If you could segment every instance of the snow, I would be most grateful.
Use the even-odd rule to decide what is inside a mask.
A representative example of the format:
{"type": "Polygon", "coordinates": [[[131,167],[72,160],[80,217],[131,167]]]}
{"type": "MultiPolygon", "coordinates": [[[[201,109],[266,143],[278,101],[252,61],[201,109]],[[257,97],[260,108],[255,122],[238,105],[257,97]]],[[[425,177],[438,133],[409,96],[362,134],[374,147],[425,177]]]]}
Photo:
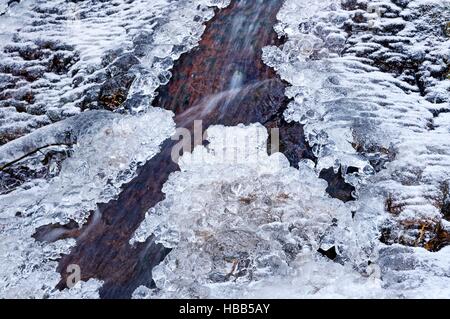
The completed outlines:
{"type": "MultiPolygon", "coordinates": [[[[358,167],[359,173],[347,174],[346,179],[357,187],[356,214],[382,221],[379,229],[387,226],[392,233],[389,241],[423,246],[437,235],[433,234],[435,227],[448,227],[440,210],[443,195],[442,186],[449,181],[450,163],[450,135],[448,114],[437,110],[448,110],[448,103],[450,79],[432,75],[448,66],[450,40],[442,34],[441,24],[449,19],[448,1],[409,1],[403,9],[388,1],[358,1],[359,8],[372,4],[382,9],[374,24],[369,25],[370,19],[365,18],[358,24],[350,21],[358,14],[367,15],[365,10],[340,8],[338,1],[317,2],[288,0],[278,16],[281,21],[277,28],[280,35],[287,35],[290,39],[282,48],[272,47],[265,48],[264,55],[265,62],[276,69],[282,78],[292,84],[285,94],[294,99],[285,114],[287,119],[304,123],[308,140],[318,158],[317,171],[330,167],[358,167]],[[411,59],[416,62],[418,80],[411,81],[407,65],[402,74],[391,67],[385,70],[383,64],[395,62],[397,58],[401,61],[411,59]],[[386,212],[385,203],[390,200],[402,210],[395,216],[386,212]],[[415,227],[408,228],[404,225],[431,225],[422,236],[415,227]],[[299,48],[298,44],[307,42],[312,49],[298,53],[290,47],[299,48]],[[347,40],[331,44],[327,41],[332,33],[334,38],[345,36],[347,40]],[[312,27],[303,34],[298,21],[312,27]],[[345,24],[353,26],[353,32],[345,33],[345,24]],[[301,12],[294,18],[293,11],[301,12]]],[[[411,270],[411,278],[399,290],[404,297],[419,297],[441,296],[443,285],[435,277],[433,267],[429,264],[416,271],[411,270]],[[423,281],[425,275],[437,289],[415,289],[413,285],[423,281]]],[[[425,256],[430,259],[447,258],[441,252],[432,255],[419,250],[408,252],[413,259],[425,256]]],[[[382,282],[386,289],[396,285],[390,274],[391,270],[386,267],[382,282]]]]}

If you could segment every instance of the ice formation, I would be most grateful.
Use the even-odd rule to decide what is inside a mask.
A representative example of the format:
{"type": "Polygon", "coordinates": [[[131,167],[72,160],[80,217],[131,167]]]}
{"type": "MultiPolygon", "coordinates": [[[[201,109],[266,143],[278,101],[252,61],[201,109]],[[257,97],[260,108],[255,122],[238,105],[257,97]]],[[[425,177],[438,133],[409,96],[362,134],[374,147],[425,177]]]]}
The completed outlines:
{"type": "MultiPolygon", "coordinates": [[[[0,222],[0,246],[2,277],[0,288],[3,297],[63,297],[67,294],[73,297],[97,297],[98,282],[81,283],[72,290],[63,292],[55,291],[55,287],[60,278],[56,271],[57,260],[62,253],[67,253],[75,240],[61,240],[51,244],[36,242],[32,237],[37,227],[53,223],[67,224],[71,220],[81,225],[85,222],[91,210],[95,210],[97,203],[109,201],[117,195],[121,186],[135,176],[136,168],[159,152],[159,145],[174,133],[174,123],[170,112],[154,108],[139,116],[109,116],[102,120],[97,117],[97,123],[86,129],[78,139],[70,157],[63,162],[60,174],[49,181],[42,179],[36,179],[9,193],[0,195],[0,201],[2,206],[0,222]]],[[[50,232],[49,236],[56,235],[50,232]]]]}
{"type": "Polygon", "coordinates": [[[134,293],[133,298],[394,298],[413,298],[419,296],[426,298],[450,297],[448,289],[448,247],[434,254],[419,248],[407,248],[399,245],[385,246],[379,244],[377,227],[381,217],[360,211],[352,218],[353,204],[330,198],[325,192],[326,183],[318,178],[310,161],[301,162],[299,170],[290,167],[286,158],[279,153],[268,156],[265,149],[266,129],[259,124],[246,127],[213,127],[208,130],[208,147],[197,147],[192,154],[187,154],[180,160],[181,172],[172,175],[165,186],[166,199],[149,212],[133,240],[142,242],[152,234],[156,236],[156,240],[173,249],[163,262],[152,270],[156,288],[139,287],[134,293]],[[339,258],[332,261],[316,252],[320,248],[327,250],[335,246],[339,258]],[[247,143],[234,143],[237,139],[247,143]]]}
{"type": "Polygon", "coordinates": [[[56,298],[72,297],[97,298],[101,282],[93,279],[86,283],[81,282],[71,289],[60,292],[54,289],[61,276],[56,271],[57,259],[72,248],[75,240],[60,240],[52,244],[37,242],[31,237],[39,226],[54,223],[65,224],[72,220],[81,226],[98,203],[109,201],[117,195],[121,186],[135,176],[136,169],[159,151],[159,145],[174,133],[173,113],[150,107],[154,91],[160,84],[168,80],[173,62],[183,53],[195,46],[204,29],[203,23],[213,16],[213,7],[225,7],[229,0],[143,1],[86,1],[82,2],[23,0],[18,2],[0,3],[0,57],[0,146],[0,166],[13,165],[12,170],[26,169],[26,174],[35,173],[16,184],[0,185],[1,216],[0,221],[0,248],[2,276],[0,287],[1,297],[56,298]],[[103,92],[111,87],[124,94],[123,101],[132,100],[132,106],[112,104],[135,115],[125,115],[103,111],[81,112],[87,109],[113,109],[96,103],[103,92]],[[44,170],[42,164],[53,151],[65,161],[50,162],[44,170]]]}
{"type": "Polygon", "coordinates": [[[335,246],[342,260],[352,260],[354,268],[367,262],[370,258],[370,242],[356,241],[358,222],[353,220],[348,206],[336,199],[330,198],[325,192],[327,185],[325,181],[318,179],[309,161],[301,163],[299,170],[290,167],[288,160],[280,152],[269,156],[266,149],[268,133],[262,125],[256,124],[248,127],[229,127],[215,126],[207,130],[209,143],[207,147],[197,147],[193,152],[182,157],[180,161],[181,172],[173,173],[163,189],[167,198],[148,212],[146,219],[135,235],[134,241],[143,241],[152,234],[165,246],[173,249],[163,262],[152,270],[157,289],[149,293],[154,297],[181,297],[190,298],[245,297],[254,293],[253,286],[261,286],[277,278],[292,278],[304,269],[302,264],[326,265],[331,262],[316,252],[321,248],[325,250],[335,246]],[[368,254],[353,255],[362,250],[366,250],[368,254]]]}
{"type": "MultiPolygon", "coordinates": [[[[317,165],[303,163],[298,171],[286,166],[273,166],[268,172],[264,167],[265,160],[259,156],[261,167],[252,167],[252,160],[222,166],[224,158],[215,161],[213,157],[224,152],[217,136],[230,134],[226,128],[214,128],[209,148],[199,148],[182,160],[182,172],[172,175],[164,190],[168,198],[150,212],[134,239],[141,241],[152,233],[165,245],[174,249],[162,263],[152,270],[157,289],[141,287],[135,291],[134,298],[175,297],[377,297],[418,298],[449,297],[448,282],[448,216],[450,157],[449,100],[450,80],[445,77],[449,61],[450,41],[443,27],[450,17],[449,3],[445,1],[311,1],[287,0],[279,14],[280,23],[275,29],[289,40],[281,47],[269,47],[264,49],[264,61],[292,85],[285,93],[293,100],[285,114],[286,119],[304,124],[308,140],[318,159],[317,165]],[[317,175],[324,168],[342,169],[347,181],[357,187],[357,202],[343,204],[327,197],[317,175]],[[340,264],[330,262],[315,252],[322,246],[323,251],[335,246],[340,264]],[[240,165],[247,166],[241,173],[240,165]]],[[[271,163],[280,163],[280,156],[265,159],[271,163]]],[[[237,136],[242,128],[232,128],[237,136]]],[[[259,149],[256,141],[250,148],[259,149]]]]}
{"type": "Polygon", "coordinates": [[[218,0],[193,0],[173,1],[163,0],[67,1],[23,0],[8,7],[4,5],[0,23],[0,145],[30,132],[38,128],[74,115],[86,109],[116,109],[120,107],[137,111],[147,108],[152,99],[156,88],[170,79],[170,71],[174,60],[197,44],[204,29],[203,23],[214,15],[212,6],[224,7],[230,1],[218,0]],[[122,105],[129,96],[131,100],[127,105],[122,105]]]}

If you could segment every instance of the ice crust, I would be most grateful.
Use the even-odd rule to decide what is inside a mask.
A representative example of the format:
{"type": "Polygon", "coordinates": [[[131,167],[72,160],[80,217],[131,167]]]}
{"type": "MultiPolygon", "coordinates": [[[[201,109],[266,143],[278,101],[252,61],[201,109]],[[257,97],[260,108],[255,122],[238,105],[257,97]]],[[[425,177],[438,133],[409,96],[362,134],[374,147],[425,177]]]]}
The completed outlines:
{"type": "MultiPolygon", "coordinates": [[[[159,145],[174,133],[175,127],[171,113],[160,109],[154,108],[139,116],[110,115],[102,119],[97,117],[97,122],[79,136],[72,155],[63,163],[60,174],[49,181],[43,179],[30,181],[14,191],[0,196],[2,209],[0,213],[0,247],[2,276],[0,290],[3,297],[21,298],[42,297],[96,297],[100,283],[96,281],[81,283],[72,290],[60,293],[54,289],[60,277],[56,272],[57,258],[63,253],[68,253],[75,242],[71,240],[61,240],[51,244],[37,242],[31,237],[39,226],[56,223],[63,225],[72,220],[82,226],[92,210],[96,210],[96,203],[107,202],[119,193],[121,186],[135,176],[136,168],[159,152],[159,145]]],[[[40,133],[39,130],[31,134],[40,133]]]]}
{"type": "MultiPolygon", "coordinates": [[[[289,278],[294,281],[300,271],[307,271],[302,267],[326,267],[333,264],[316,252],[320,248],[327,250],[334,245],[343,260],[351,260],[354,267],[367,263],[371,251],[370,242],[356,240],[365,236],[359,232],[357,221],[352,220],[348,205],[329,197],[325,191],[328,183],[317,178],[310,161],[301,163],[299,170],[291,167],[286,157],[280,153],[269,156],[266,149],[268,133],[260,123],[249,126],[230,127],[214,126],[208,130],[208,147],[196,147],[192,154],[185,154],[180,161],[181,171],[171,175],[163,190],[167,198],[148,212],[145,221],[138,230],[133,241],[143,241],[152,234],[156,236],[157,241],[173,249],[163,262],[153,269],[153,276],[157,289],[145,293],[141,287],[135,294],[137,298],[141,295],[162,298],[172,297],[191,298],[240,298],[259,294],[256,290],[279,278],[289,278]],[[365,249],[369,254],[359,253],[365,249]]],[[[305,282],[305,292],[312,288],[314,282],[305,282]]]]}
{"type": "Polygon", "coordinates": [[[166,199],[148,212],[145,219],[130,243],[143,242],[151,235],[156,236],[156,240],[172,250],[163,262],[152,270],[156,288],[139,287],[133,294],[134,298],[393,298],[422,298],[450,297],[448,289],[448,247],[434,254],[420,248],[408,248],[398,245],[388,246],[378,243],[379,225],[384,218],[384,205],[374,195],[354,204],[330,198],[326,193],[326,182],[317,178],[313,163],[304,160],[298,170],[290,167],[287,159],[280,152],[269,156],[265,148],[267,133],[263,126],[255,124],[250,126],[229,127],[215,126],[208,129],[208,146],[197,147],[192,154],[185,154],[180,161],[181,171],[171,175],[164,188],[166,199]],[[335,246],[338,256],[333,262],[316,251],[320,248],[327,250],[335,246]],[[362,204],[371,206],[368,210],[360,209],[362,204]],[[238,144],[233,141],[247,141],[238,144]]]}
{"type": "Polygon", "coordinates": [[[0,266],[1,272],[0,297],[24,298],[98,298],[98,289],[102,283],[97,280],[78,283],[74,288],[60,292],[54,288],[61,277],[56,270],[58,258],[76,243],[72,240],[60,240],[51,244],[37,242],[31,237],[39,226],[56,223],[64,224],[72,220],[81,226],[98,203],[109,201],[117,195],[121,186],[135,176],[136,168],[159,152],[159,145],[174,133],[173,113],[150,107],[154,90],[169,78],[168,70],[180,55],[195,46],[204,30],[203,23],[212,17],[214,6],[222,7],[229,4],[227,0],[135,1],[88,1],[76,2],[57,0],[53,1],[24,0],[7,6],[2,2],[0,8],[0,78],[1,92],[11,97],[3,100],[0,109],[0,135],[7,137],[0,144],[0,166],[18,160],[30,152],[54,143],[75,144],[70,151],[70,157],[62,163],[61,171],[53,179],[33,179],[10,192],[0,195],[0,266]],[[135,71],[136,80],[130,90],[130,96],[137,94],[147,97],[129,116],[102,111],[81,112],[80,104],[90,89],[102,83],[105,73],[115,71],[108,68],[115,60],[138,50],[144,52],[135,71]],[[60,71],[48,71],[48,66],[55,56],[69,60],[60,71]],[[39,75],[30,82],[15,71],[39,75]],[[27,54],[43,53],[44,58],[30,59],[27,54]],[[32,103],[23,98],[28,91],[33,93],[32,103]],[[161,73],[165,73],[165,80],[160,82],[161,77],[161,73]]]}
{"type": "MultiPolygon", "coordinates": [[[[282,78],[292,84],[285,94],[294,99],[285,114],[286,119],[303,123],[308,140],[319,160],[316,169],[343,167],[344,175],[349,166],[359,168],[359,173],[346,174],[347,181],[358,187],[355,214],[369,220],[380,219],[379,232],[389,230],[387,244],[400,243],[405,245],[429,247],[439,228],[448,231],[448,222],[443,218],[450,171],[450,124],[448,115],[450,91],[450,79],[441,73],[449,65],[450,40],[441,27],[450,19],[449,1],[403,1],[401,7],[398,1],[342,1],[304,1],[288,0],[279,14],[278,33],[289,37],[288,42],[282,48],[272,47],[265,48],[264,57],[266,63],[275,68],[282,78]],[[396,63],[403,64],[404,70],[395,70],[396,63]],[[293,11],[302,13],[293,19],[293,11]]],[[[448,296],[449,292],[439,280],[447,281],[444,251],[435,254],[417,248],[404,253],[412,260],[441,260],[438,266],[428,262],[418,262],[418,269],[408,269],[408,276],[394,262],[381,268],[384,288],[399,287],[400,296],[413,297],[448,296]],[[420,283],[426,283],[428,289],[419,289],[420,283]]],[[[388,252],[395,255],[395,250],[385,249],[380,262],[391,257],[388,252]]]]}

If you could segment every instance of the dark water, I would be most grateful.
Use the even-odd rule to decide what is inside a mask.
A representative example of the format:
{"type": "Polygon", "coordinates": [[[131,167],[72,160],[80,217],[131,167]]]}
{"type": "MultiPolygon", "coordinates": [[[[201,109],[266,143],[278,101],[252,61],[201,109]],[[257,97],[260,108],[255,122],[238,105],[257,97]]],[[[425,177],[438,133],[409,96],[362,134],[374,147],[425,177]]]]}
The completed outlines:
{"type": "MultiPolygon", "coordinates": [[[[301,158],[314,158],[304,139],[302,126],[298,124],[288,124],[281,117],[288,102],[284,95],[285,84],[276,76],[275,72],[263,64],[261,56],[263,46],[281,44],[273,28],[276,22],[276,15],[284,0],[235,0],[228,8],[218,11],[215,17],[208,24],[199,46],[181,57],[174,67],[171,82],[160,89],[155,105],[175,112],[177,125],[192,130],[194,120],[203,120],[203,129],[216,124],[228,125],[247,124],[258,122],[269,128],[276,127],[280,129],[281,150],[295,167],[301,158]]],[[[78,240],[70,254],[62,257],[58,269],[63,277],[58,288],[65,288],[67,265],[78,264],[81,269],[82,280],[96,278],[105,281],[99,295],[104,298],[128,298],[139,285],[152,286],[151,269],[160,262],[169,251],[149,238],[147,242],[131,247],[128,242],[150,208],[165,198],[161,190],[171,173],[178,170],[178,165],[171,160],[171,151],[175,142],[168,140],[162,145],[162,151],[143,166],[134,180],[124,186],[118,198],[105,204],[99,204],[97,211],[92,213],[89,222],[80,230],[74,225],[66,225],[62,232],[60,225],[45,226],[37,231],[34,238],[45,239],[52,233],[58,234],[53,240],[71,236],[78,240]]]]}

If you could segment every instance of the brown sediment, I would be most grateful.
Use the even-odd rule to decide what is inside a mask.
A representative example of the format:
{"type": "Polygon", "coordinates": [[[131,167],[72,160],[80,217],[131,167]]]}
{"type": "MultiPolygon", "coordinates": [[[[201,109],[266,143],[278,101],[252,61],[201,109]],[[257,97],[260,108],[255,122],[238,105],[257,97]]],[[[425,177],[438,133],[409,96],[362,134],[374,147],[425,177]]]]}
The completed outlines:
{"type": "MultiPolygon", "coordinates": [[[[217,12],[215,17],[208,23],[203,37],[198,47],[181,57],[175,64],[172,78],[169,84],[159,89],[155,105],[175,112],[177,126],[192,129],[194,120],[203,120],[203,129],[218,124],[230,126],[260,122],[268,128],[280,127],[280,148],[295,167],[302,158],[314,158],[304,139],[303,129],[300,124],[286,123],[282,115],[288,102],[284,94],[286,84],[281,81],[274,72],[263,63],[261,55],[263,46],[281,44],[273,28],[276,22],[276,15],[284,0],[257,1],[253,0],[234,0],[230,6],[217,12]]],[[[94,217],[80,230],[68,229],[60,234],[61,238],[72,236],[77,239],[77,243],[70,253],[61,258],[58,269],[62,276],[58,288],[64,289],[68,274],[65,269],[71,264],[80,265],[81,279],[85,281],[94,278],[105,281],[99,293],[102,298],[128,298],[139,285],[152,286],[151,271],[167,254],[168,250],[154,242],[154,238],[150,238],[145,242],[132,247],[129,241],[151,207],[164,199],[162,188],[171,173],[180,169],[171,158],[171,151],[176,142],[168,140],[161,146],[161,152],[139,169],[137,177],[123,187],[117,199],[99,205],[94,217]]],[[[42,228],[35,235],[36,239],[45,240],[48,235],[42,228]]],[[[47,226],[54,233],[56,228],[47,226]]]]}

